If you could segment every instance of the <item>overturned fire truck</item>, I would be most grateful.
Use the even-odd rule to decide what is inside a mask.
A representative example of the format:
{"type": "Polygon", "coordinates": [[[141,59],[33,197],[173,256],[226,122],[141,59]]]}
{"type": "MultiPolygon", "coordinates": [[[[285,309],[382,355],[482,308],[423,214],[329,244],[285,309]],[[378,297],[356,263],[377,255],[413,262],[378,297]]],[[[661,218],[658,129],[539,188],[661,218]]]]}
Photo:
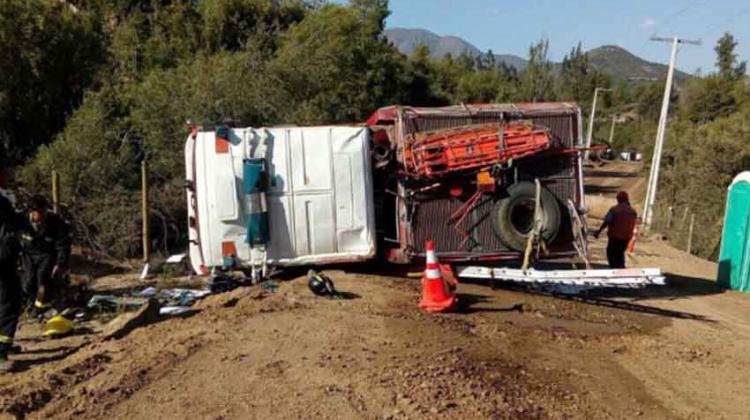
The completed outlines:
{"type": "Polygon", "coordinates": [[[541,222],[542,257],[555,258],[580,254],[579,215],[583,213],[584,203],[581,152],[581,112],[573,103],[504,104],[466,105],[439,108],[387,107],[377,111],[362,125],[311,127],[235,128],[220,126],[193,130],[186,143],[186,170],[191,262],[196,271],[204,273],[215,267],[265,270],[268,265],[287,266],[361,261],[380,257],[399,264],[424,256],[426,239],[434,240],[439,256],[446,261],[520,260],[536,222],[541,222]]]}

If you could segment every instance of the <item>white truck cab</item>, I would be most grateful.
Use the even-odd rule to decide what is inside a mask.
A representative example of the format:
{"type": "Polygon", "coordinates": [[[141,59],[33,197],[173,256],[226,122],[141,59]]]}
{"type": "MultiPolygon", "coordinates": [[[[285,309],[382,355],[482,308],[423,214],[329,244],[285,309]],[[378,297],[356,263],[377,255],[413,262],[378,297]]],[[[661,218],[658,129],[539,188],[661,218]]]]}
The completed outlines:
{"type": "Polygon", "coordinates": [[[219,126],[212,130],[193,130],[185,144],[190,262],[197,273],[206,274],[214,267],[249,269],[266,264],[284,266],[353,262],[373,258],[376,252],[375,213],[373,202],[373,185],[369,143],[369,130],[365,127],[347,126],[245,128],[231,128],[219,126]]]}

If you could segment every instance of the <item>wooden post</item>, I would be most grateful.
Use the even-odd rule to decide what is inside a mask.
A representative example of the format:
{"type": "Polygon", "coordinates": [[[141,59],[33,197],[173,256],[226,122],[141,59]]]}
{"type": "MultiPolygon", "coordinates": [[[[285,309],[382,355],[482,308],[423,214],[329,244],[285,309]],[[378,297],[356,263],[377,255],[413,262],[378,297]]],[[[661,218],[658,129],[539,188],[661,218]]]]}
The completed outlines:
{"type": "Polygon", "coordinates": [[[673,207],[669,205],[668,210],[667,221],[666,225],[666,229],[670,229],[671,227],[672,218],[673,214],[673,207]]]}
{"type": "Polygon", "coordinates": [[[59,173],[53,169],[52,174],[52,198],[53,212],[56,214],[60,214],[60,182],[59,173]]]}
{"type": "Polygon", "coordinates": [[[143,259],[144,263],[148,263],[150,259],[150,236],[148,212],[149,208],[148,193],[148,168],[146,160],[144,159],[141,165],[142,187],[142,228],[143,250],[143,259]]]}
{"type": "Polygon", "coordinates": [[[692,254],[692,243],[694,227],[695,217],[695,213],[691,214],[689,230],[688,236],[687,247],[687,252],[692,254]]]}

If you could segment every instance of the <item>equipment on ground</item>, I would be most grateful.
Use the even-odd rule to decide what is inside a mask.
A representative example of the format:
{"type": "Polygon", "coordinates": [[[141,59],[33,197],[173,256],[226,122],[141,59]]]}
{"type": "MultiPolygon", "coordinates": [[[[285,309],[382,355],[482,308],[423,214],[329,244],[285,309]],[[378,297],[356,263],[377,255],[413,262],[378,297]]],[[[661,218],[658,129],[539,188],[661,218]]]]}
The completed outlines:
{"type": "Polygon", "coordinates": [[[47,337],[56,337],[65,335],[71,332],[74,327],[74,322],[62,315],[56,315],[48,320],[45,324],[43,335],[47,337]]]}
{"type": "Polygon", "coordinates": [[[308,286],[312,293],[317,296],[336,297],[340,295],[340,294],[335,288],[333,281],[328,277],[313,270],[308,270],[308,286]]]}

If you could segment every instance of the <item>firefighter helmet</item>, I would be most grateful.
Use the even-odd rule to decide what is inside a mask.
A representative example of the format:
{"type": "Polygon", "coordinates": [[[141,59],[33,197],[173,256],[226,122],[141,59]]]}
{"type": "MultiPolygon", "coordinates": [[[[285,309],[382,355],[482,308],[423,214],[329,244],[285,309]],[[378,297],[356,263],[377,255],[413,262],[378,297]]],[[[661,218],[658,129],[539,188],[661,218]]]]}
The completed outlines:
{"type": "Polygon", "coordinates": [[[313,293],[318,296],[334,296],[338,294],[331,279],[324,275],[318,273],[311,269],[308,273],[308,286],[313,293]]]}

